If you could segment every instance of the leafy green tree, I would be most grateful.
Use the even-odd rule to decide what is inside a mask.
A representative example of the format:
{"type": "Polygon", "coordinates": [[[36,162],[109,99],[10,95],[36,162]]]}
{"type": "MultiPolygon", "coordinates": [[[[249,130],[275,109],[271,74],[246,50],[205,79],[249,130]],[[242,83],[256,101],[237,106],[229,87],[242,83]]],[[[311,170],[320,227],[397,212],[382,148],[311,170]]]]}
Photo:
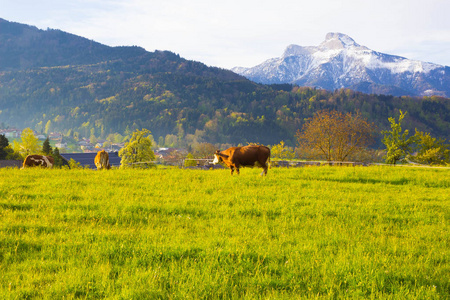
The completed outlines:
{"type": "Polygon", "coordinates": [[[167,134],[165,138],[165,146],[168,147],[177,147],[178,145],[178,137],[176,135],[172,134],[167,134]]]}
{"type": "Polygon", "coordinates": [[[120,135],[122,134],[116,133],[114,136],[114,143],[122,143],[124,140],[124,136],[120,135]]]}
{"type": "Polygon", "coordinates": [[[79,132],[73,132],[73,138],[75,141],[79,141],[80,137],[80,136],[79,132]]]}
{"type": "Polygon", "coordinates": [[[185,164],[184,163],[185,167],[194,166],[198,165],[197,164],[195,160],[193,160],[194,158],[193,154],[189,153],[188,153],[186,157],[185,164]]]}
{"type": "Polygon", "coordinates": [[[448,144],[445,144],[445,139],[439,139],[431,137],[429,133],[426,133],[419,131],[416,128],[415,137],[417,154],[411,158],[416,162],[424,164],[433,165],[443,165],[450,162],[450,148],[448,144]]]}
{"type": "Polygon", "coordinates": [[[158,145],[161,147],[165,146],[164,145],[164,137],[160,136],[158,140],[158,145]]]}
{"type": "Polygon", "coordinates": [[[121,167],[147,167],[152,164],[151,162],[155,160],[155,156],[152,147],[152,143],[151,132],[145,128],[141,130],[135,130],[129,140],[119,152],[119,156],[121,157],[121,167]]]}
{"type": "Polygon", "coordinates": [[[21,155],[13,149],[12,145],[9,145],[9,146],[5,148],[5,150],[7,153],[6,159],[9,160],[21,160],[23,159],[22,155],[21,155]]]}
{"type": "Polygon", "coordinates": [[[15,141],[13,143],[13,150],[19,153],[24,159],[27,155],[40,153],[41,149],[40,143],[39,139],[35,136],[33,130],[29,128],[26,128],[22,131],[21,136],[21,143],[19,143],[15,141]]]}
{"type": "Polygon", "coordinates": [[[295,152],[289,147],[285,145],[284,141],[282,141],[277,145],[273,145],[271,148],[271,156],[275,159],[294,159],[295,155],[295,152]]]}
{"type": "Polygon", "coordinates": [[[1,133],[0,138],[0,160],[5,160],[8,154],[7,150],[6,150],[9,145],[9,141],[8,140],[3,133],[2,135],[1,133]]]}
{"type": "Polygon", "coordinates": [[[412,146],[415,140],[414,136],[409,137],[409,130],[402,131],[401,123],[405,116],[407,112],[403,113],[400,109],[400,115],[397,123],[395,119],[391,117],[387,119],[390,121],[391,131],[381,131],[384,136],[382,141],[386,148],[385,162],[391,164],[395,164],[399,161],[404,160],[410,153],[412,149],[412,146]]]}
{"type": "Polygon", "coordinates": [[[89,140],[90,138],[90,143],[94,145],[97,143],[97,139],[94,134],[91,134],[89,140]]]}
{"type": "Polygon", "coordinates": [[[72,158],[68,161],[69,168],[72,169],[80,169],[82,168],[81,163],[76,161],[72,158]]]}
{"type": "Polygon", "coordinates": [[[52,148],[50,144],[49,138],[47,137],[43,144],[42,151],[44,155],[51,155],[52,153],[52,148]]]}
{"type": "Polygon", "coordinates": [[[108,141],[112,144],[117,143],[121,143],[123,140],[123,136],[118,133],[112,133],[108,135],[106,139],[108,141]]]}
{"type": "Polygon", "coordinates": [[[129,125],[127,125],[125,130],[124,131],[125,136],[126,135],[130,135],[132,133],[129,127],[129,125]]]}
{"type": "Polygon", "coordinates": [[[45,134],[49,134],[51,131],[52,124],[51,120],[48,120],[45,126],[45,129],[44,130],[45,134]]]}

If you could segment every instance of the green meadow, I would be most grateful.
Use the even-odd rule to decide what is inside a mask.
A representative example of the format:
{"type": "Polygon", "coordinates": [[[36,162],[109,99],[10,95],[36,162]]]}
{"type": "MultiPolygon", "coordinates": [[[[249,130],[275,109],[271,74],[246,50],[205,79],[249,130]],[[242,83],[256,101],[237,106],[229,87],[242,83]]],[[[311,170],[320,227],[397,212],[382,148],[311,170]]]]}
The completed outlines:
{"type": "Polygon", "coordinates": [[[107,171],[52,169],[0,169],[0,299],[326,299],[450,299],[450,169],[373,166],[369,167],[312,167],[287,169],[271,168],[266,177],[259,176],[260,169],[243,168],[239,176],[230,176],[228,170],[194,170],[172,169],[127,170],[117,169],[107,171]]]}

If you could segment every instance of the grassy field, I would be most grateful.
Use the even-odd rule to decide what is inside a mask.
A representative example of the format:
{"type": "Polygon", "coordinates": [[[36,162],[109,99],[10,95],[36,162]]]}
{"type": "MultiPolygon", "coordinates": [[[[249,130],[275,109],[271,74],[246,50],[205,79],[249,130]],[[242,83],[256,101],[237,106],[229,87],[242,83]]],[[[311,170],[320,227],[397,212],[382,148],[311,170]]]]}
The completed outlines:
{"type": "Polygon", "coordinates": [[[228,170],[207,171],[172,169],[93,171],[89,170],[0,169],[0,299],[98,299],[303,299],[317,298],[332,299],[450,299],[450,170],[388,167],[311,167],[292,169],[270,169],[266,177],[259,177],[260,169],[242,169],[240,176],[230,176],[228,170]]]}

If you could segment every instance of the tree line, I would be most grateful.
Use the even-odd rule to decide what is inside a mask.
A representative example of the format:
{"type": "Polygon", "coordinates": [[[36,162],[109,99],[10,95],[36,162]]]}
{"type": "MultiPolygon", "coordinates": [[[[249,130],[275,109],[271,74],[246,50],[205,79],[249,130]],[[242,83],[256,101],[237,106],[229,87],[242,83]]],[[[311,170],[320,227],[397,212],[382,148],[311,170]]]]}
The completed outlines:
{"type": "MultiPolygon", "coordinates": [[[[378,128],[375,124],[368,121],[360,112],[352,113],[344,113],[333,110],[322,110],[315,113],[313,117],[306,120],[301,129],[297,129],[296,136],[297,144],[295,149],[287,145],[282,141],[271,146],[272,159],[290,159],[299,158],[341,162],[348,161],[373,161],[378,159],[374,153],[382,154],[384,162],[395,165],[399,162],[413,163],[431,165],[450,165],[450,146],[445,139],[433,137],[428,133],[416,129],[415,134],[411,136],[408,129],[402,130],[402,123],[407,113],[400,110],[398,120],[393,117],[389,117],[390,129],[381,131],[384,148],[380,150],[376,150],[369,148],[376,140],[378,128]]],[[[56,166],[63,166],[63,160],[57,148],[52,149],[48,137],[41,146],[32,129],[28,128],[22,131],[21,142],[15,141],[10,146],[7,138],[0,134],[0,159],[23,159],[30,154],[39,154],[50,155],[54,157],[56,166]]],[[[122,167],[147,167],[152,166],[155,156],[154,149],[156,143],[149,129],[134,130],[119,153],[122,167]]],[[[211,158],[218,146],[207,142],[197,143],[190,145],[186,158],[211,158]]],[[[73,167],[80,167],[74,162],[69,162],[73,167]]]]}
{"type": "MultiPolygon", "coordinates": [[[[318,112],[304,124],[302,130],[298,130],[296,135],[299,147],[309,158],[318,158],[330,161],[359,160],[366,154],[374,151],[368,147],[374,143],[378,128],[374,123],[369,123],[358,111],[355,115],[350,113],[344,114],[337,111],[324,111],[318,112]]],[[[402,130],[402,123],[406,115],[400,109],[398,121],[393,117],[389,117],[390,129],[381,131],[383,146],[381,151],[384,162],[394,165],[399,162],[404,162],[431,165],[450,165],[450,146],[445,139],[433,137],[428,133],[416,129],[414,135],[410,135],[409,129],[402,130]]]]}

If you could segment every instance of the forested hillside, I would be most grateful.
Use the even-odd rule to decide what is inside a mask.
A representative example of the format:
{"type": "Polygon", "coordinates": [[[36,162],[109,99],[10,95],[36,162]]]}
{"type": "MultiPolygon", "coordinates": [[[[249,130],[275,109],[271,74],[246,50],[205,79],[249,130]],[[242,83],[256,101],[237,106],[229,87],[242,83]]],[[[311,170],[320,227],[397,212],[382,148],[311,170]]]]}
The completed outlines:
{"type": "MultiPolygon", "coordinates": [[[[93,134],[99,138],[115,132],[123,134],[135,129],[148,128],[156,138],[172,134],[182,140],[189,134],[211,143],[229,143],[234,144],[252,142],[275,144],[282,140],[291,145],[295,144],[295,132],[302,127],[305,120],[321,109],[334,109],[347,112],[361,111],[363,115],[383,129],[388,127],[388,118],[398,114],[398,108],[408,112],[404,126],[413,130],[417,128],[439,137],[450,138],[450,99],[436,97],[416,98],[364,94],[348,90],[326,91],[288,85],[278,85],[272,86],[256,84],[230,71],[207,66],[201,63],[186,60],[169,51],[148,52],[136,47],[114,48],[90,42],[97,48],[95,58],[87,53],[85,39],[58,31],[49,30],[40,32],[40,42],[25,47],[15,39],[25,39],[24,34],[14,34],[14,29],[0,31],[0,40],[6,40],[4,32],[9,34],[9,43],[18,47],[23,52],[19,61],[24,57],[33,62],[7,65],[3,60],[0,72],[0,122],[7,126],[30,127],[40,132],[59,131],[67,134],[88,137],[93,134]],[[74,45],[81,50],[68,53],[58,49],[50,50],[60,55],[45,67],[46,59],[40,59],[47,48],[39,45],[50,45],[58,37],[56,44],[67,50],[67,45],[74,45]]],[[[8,51],[0,43],[0,54],[8,51]]]]}
{"type": "Polygon", "coordinates": [[[41,30],[36,27],[7,21],[0,18],[0,70],[11,70],[70,65],[79,65],[96,63],[114,59],[121,59],[146,53],[145,49],[138,47],[110,47],[91,40],[58,30],[54,29],[41,30]]]}

